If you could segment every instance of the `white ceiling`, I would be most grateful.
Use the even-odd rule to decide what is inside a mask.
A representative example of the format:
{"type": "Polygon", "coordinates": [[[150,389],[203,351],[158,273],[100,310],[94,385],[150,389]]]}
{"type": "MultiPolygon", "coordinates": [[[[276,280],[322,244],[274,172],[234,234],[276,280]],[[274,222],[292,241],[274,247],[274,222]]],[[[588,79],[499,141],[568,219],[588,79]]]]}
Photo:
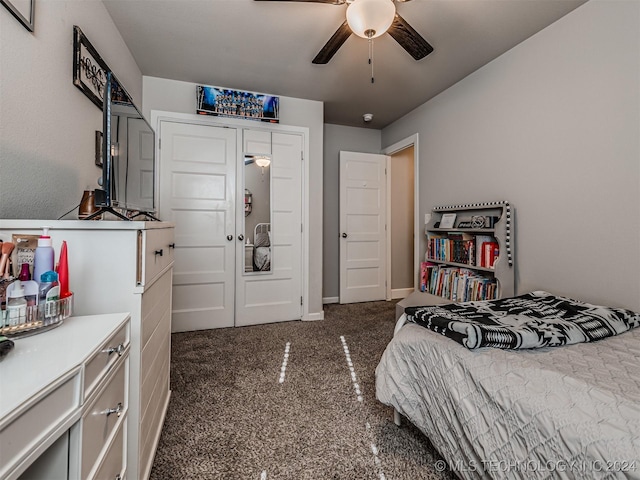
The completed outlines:
{"type": "Polygon", "coordinates": [[[434,47],[434,53],[417,62],[387,34],[374,40],[374,71],[375,83],[371,83],[367,41],[354,35],[349,38],[327,65],[315,65],[310,62],[345,19],[346,6],[306,2],[235,0],[102,0],[144,75],[236,89],[323,101],[326,123],[381,129],[582,4],[587,0],[416,0],[397,4],[397,12],[434,47]],[[361,116],[372,112],[374,120],[366,125],[361,116]]]}

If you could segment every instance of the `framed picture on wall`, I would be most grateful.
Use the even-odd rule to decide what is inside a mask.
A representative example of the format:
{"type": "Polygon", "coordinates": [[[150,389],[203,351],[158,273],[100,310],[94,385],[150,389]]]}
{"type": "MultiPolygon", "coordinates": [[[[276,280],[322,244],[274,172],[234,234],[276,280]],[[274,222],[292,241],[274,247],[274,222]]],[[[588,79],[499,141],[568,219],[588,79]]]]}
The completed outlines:
{"type": "Polygon", "coordinates": [[[95,165],[101,168],[103,167],[102,149],[103,135],[101,131],[95,131],[95,165]]]}
{"type": "Polygon", "coordinates": [[[110,70],[96,50],[78,26],[74,26],[74,39],[73,84],[77,86],[98,108],[103,109],[103,101],[106,79],[106,73],[110,70]]]}
{"type": "Polygon", "coordinates": [[[11,12],[13,16],[21,22],[29,31],[34,32],[34,20],[35,0],[0,0],[1,3],[11,12]]]}

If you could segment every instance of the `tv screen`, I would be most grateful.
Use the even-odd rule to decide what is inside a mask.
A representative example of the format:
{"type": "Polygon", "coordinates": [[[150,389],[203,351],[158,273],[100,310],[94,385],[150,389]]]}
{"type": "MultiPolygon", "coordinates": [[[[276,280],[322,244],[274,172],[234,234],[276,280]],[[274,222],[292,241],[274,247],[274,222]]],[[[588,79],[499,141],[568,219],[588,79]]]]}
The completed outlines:
{"type": "Polygon", "coordinates": [[[130,212],[134,211],[151,214],[155,213],[154,191],[155,177],[155,134],[152,128],[135,105],[132,99],[112,72],[108,72],[105,90],[103,112],[103,193],[96,197],[96,204],[103,207],[124,209],[130,212]]]}

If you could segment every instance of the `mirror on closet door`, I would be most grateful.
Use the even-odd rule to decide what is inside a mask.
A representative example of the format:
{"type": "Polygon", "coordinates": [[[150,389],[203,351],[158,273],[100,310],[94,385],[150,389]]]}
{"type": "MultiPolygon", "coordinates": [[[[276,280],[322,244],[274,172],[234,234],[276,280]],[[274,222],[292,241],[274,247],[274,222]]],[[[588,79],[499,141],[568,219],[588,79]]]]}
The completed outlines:
{"type": "Polygon", "coordinates": [[[258,155],[244,154],[244,235],[245,239],[244,274],[272,272],[271,226],[271,157],[267,155],[258,155]]]}

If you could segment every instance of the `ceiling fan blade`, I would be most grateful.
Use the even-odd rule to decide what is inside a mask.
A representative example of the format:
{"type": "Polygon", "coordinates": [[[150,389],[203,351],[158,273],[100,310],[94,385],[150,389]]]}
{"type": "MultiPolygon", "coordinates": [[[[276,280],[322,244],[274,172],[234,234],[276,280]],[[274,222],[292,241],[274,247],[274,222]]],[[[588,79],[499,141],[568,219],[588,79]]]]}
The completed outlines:
{"type": "Polygon", "coordinates": [[[415,60],[420,60],[434,51],[433,47],[412,27],[397,13],[388,32],[415,60]]]}
{"type": "Polygon", "coordinates": [[[320,51],[313,60],[312,63],[317,64],[327,64],[352,33],[346,20],[338,29],[320,51]]]}
{"type": "Polygon", "coordinates": [[[319,3],[329,4],[340,5],[346,3],[346,0],[254,0],[257,1],[293,1],[300,2],[319,3]]]}

